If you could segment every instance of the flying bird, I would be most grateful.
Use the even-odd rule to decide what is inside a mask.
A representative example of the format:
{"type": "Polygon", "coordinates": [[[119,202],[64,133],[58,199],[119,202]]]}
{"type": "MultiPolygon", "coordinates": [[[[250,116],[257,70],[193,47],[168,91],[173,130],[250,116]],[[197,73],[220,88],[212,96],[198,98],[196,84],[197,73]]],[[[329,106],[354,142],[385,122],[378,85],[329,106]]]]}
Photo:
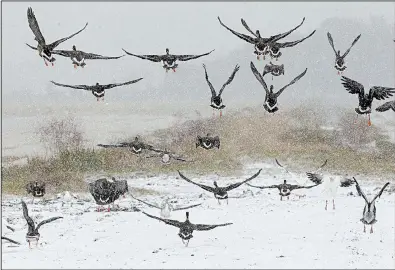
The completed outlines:
{"type": "Polygon", "coordinates": [[[226,107],[223,105],[222,100],[221,94],[222,94],[226,86],[230,84],[233,80],[235,76],[235,75],[240,68],[240,66],[236,65],[232,73],[228,79],[223,85],[222,87],[217,94],[215,89],[209,80],[206,68],[206,67],[203,63],[203,67],[205,71],[205,77],[208,84],[210,88],[212,96],[211,97],[211,105],[210,105],[213,109],[213,117],[214,115],[214,109],[220,110],[220,118],[222,115],[222,109],[226,107]]]}
{"type": "Polygon", "coordinates": [[[143,212],[143,214],[144,214],[151,218],[156,219],[165,223],[169,225],[174,226],[179,228],[179,236],[182,240],[183,244],[187,247],[191,238],[193,238],[193,234],[192,236],[194,230],[201,231],[205,231],[213,229],[217,227],[225,226],[233,224],[234,223],[229,223],[213,225],[198,224],[194,224],[189,221],[189,212],[186,212],[186,221],[182,222],[175,220],[167,219],[163,219],[143,212]]]}
{"type": "Polygon", "coordinates": [[[264,81],[263,77],[258,71],[253,63],[253,62],[250,63],[251,69],[256,78],[261,84],[264,88],[266,93],[265,100],[263,105],[266,111],[270,113],[274,113],[279,110],[278,109],[277,100],[278,98],[285,89],[289,86],[295,83],[306,74],[307,70],[307,68],[301,74],[296,77],[288,84],[281,88],[278,92],[274,93],[273,90],[274,89],[273,85],[271,85],[269,90],[268,88],[265,81],[264,81]]]}
{"type": "Polygon", "coordinates": [[[129,55],[154,62],[163,62],[163,67],[166,71],[167,73],[171,68],[175,73],[178,66],[177,61],[187,61],[199,58],[203,56],[209,55],[209,54],[215,50],[213,50],[207,53],[202,54],[198,55],[174,55],[169,53],[169,49],[167,47],[166,50],[166,54],[162,55],[138,55],[130,53],[123,49],[122,50],[129,55]]]}
{"type": "Polygon", "coordinates": [[[103,85],[99,84],[98,82],[94,85],[70,85],[62,84],[52,81],[51,82],[56,85],[58,86],[84,90],[91,91],[93,95],[97,98],[97,102],[101,97],[104,102],[104,100],[105,90],[110,89],[116,87],[132,84],[137,82],[143,79],[144,78],[140,78],[135,80],[134,80],[123,83],[118,83],[103,85]]]}
{"type": "Polygon", "coordinates": [[[340,54],[340,50],[336,51],[336,48],[335,50],[333,39],[330,33],[328,31],[327,35],[328,37],[329,43],[334,51],[335,53],[336,58],[335,61],[335,67],[338,71],[338,73],[339,75],[343,73],[343,71],[347,68],[345,65],[345,57],[347,56],[351,49],[357,42],[361,36],[361,34],[356,37],[352,43],[352,45],[346,51],[343,55],[340,54]]]}
{"type": "Polygon", "coordinates": [[[374,99],[383,100],[392,96],[395,92],[395,88],[384,87],[380,86],[374,86],[370,88],[369,93],[365,94],[364,86],[358,82],[348,78],[342,75],[342,84],[347,91],[351,94],[358,94],[359,106],[355,110],[357,114],[368,114],[368,126],[371,126],[370,114],[372,109],[372,103],[374,99]]]}
{"type": "Polygon", "coordinates": [[[212,149],[215,147],[219,149],[220,147],[220,140],[219,136],[215,136],[215,137],[210,136],[210,133],[207,133],[207,135],[202,137],[198,135],[197,137],[196,144],[196,148],[201,147],[207,150],[212,149]]]}
{"type": "Polygon", "coordinates": [[[153,146],[140,141],[140,139],[136,136],[133,142],[122,142],[118,144],[113,145],[107,144],[98,144],[97,146],[103,147],[106,148],[128,148],[134,154],[138,155],[142,153],[144,149],[145,150],[154,150],[153,146]]]}
{"type": "Polygon", "coordinates": [[[77,50],[75,45],[73,45],[71,50],[55,50],[51,53],[63,56],[71,59],[75,69],[79,66],[83,68],[86,65],[85,60],[105,60],[118,59],[122,57],[123,57],[123,55],[114,57],[110,56],[104,56],[97,54],[84,52],[84,51],[77,50]]]}
{"type": "Polygon", "coordinates": [[[371,200],[369,201],[364,193],[361,189],[359,184],[355,178],[353,178],[355,182],[357,191],[362,196],[365,201],[365,206],[363,210],[363,215],[361,219],[360,220],[364,225],[364,232],[366,232],[366,225],[371,225],[371,228],[370,233],[373,233],[373,224],[377,223],[376,216],[376,211],[375,200],[382,195],[382,194],[385,189],[390,183],[388,182],[384,185],[377,195],[371,200]]]}
{"type": "Polygon", "coordinates": [[[39,183],[37,181],[33,182],[35,183],[31,182],[26,185],[26,190],[28,194],[32,194],[33,198],[32,203],[34,202],[34,198],[40,198],[44,196],[46,192],[45,186],[45,182],[39,183]]]}
{"type": "Polygon", "coordinates": [[[220,200],[227,200],[227,205],[228,203],[228,191],[232,190],[252,180],[257,177],[260,173],[262,169],[259,170],[259,171],[249,178],[241,182],[239,182],[229,185],[225,187],[220,187],[218,186],[216,181],[214,181],[214,187],[208,186],[194,182],[186,177],[179,171],[178,172],[181,178],[187,181],[188,182],[198,186],[201,188],[214,194],[214,197],[218,200],[218,204],[220,204],[220,200]]]}
{"type": "Polygon", "coordinates": [[[29,244],[29,248],[31,248],[31,242],[35,242],[37,247],[40,236],[39,229],[42,225],[43,225],[54,221],[58,219],[62,219],[64,217],[53,217],[42,221],[36,226],[33,220],[28,214],[28,209],[26,203],[22,200],[23,215],[27,222],[28,226],[28,231],[26,235],[26,239],[29,244]]]}
{"type": "Polygon", "coordinates": [[[272,79],[273,81],[273,76],[277,76],[284,75],[284,64],[280,65],[276,65],[271,62],[270,63],[265,65],[264,70],[262,74],[262,77],[266,76],[265,75],[270,73],[272,75],[272,79]]]}
{"type": "Polygon", "coordinates": [[[51,63],[53,67],[54,65],[54,61],[56,60],[52,55],[53,51],[58,45],[67,40],[78,34],[84,30],[88,24],[87,22],[84,28],[83,28],[77,32],[67,37],[63,38],[60,39],[50,44],[46,44],[43,34],[42,34],[35,16],[33,11],[31,7],[29,7],[27,11],[27,15],[29,26],[33,33],[35,37],[35,41],[39,42],[38,43],[37,47],[32,46],[28,44],[25,44],[28,46],[33,49],[38,51],[39,56],[43,58],[44,60],[45,65],[48,66],[48,65],[47,61],[51,63]]]}
{"type": "Polygon", "coordinates": [[[157,152],[159,154],[147,156],[146,158],[149,158],[160,157],[163,164],[170,164],[171,160],[176,160],[184,162],[186,162],[188,161],[180,157],[174,153],[172,153],[166,149],[164,150],[155,149],[151,149],[151,151],[157,152]]]}

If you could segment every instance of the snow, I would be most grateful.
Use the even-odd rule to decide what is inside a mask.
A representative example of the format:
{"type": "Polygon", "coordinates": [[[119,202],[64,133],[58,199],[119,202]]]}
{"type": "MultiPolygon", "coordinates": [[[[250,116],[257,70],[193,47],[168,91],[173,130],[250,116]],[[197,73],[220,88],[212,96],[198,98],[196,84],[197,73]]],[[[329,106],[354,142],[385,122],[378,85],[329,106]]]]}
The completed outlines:
{"type": "MultiPolygon", "coordinates": [[[[96,205],[88,193],[75,195],[67,192],[47,204],[37,203],[31,204],[31,198],[22,198],[27,202],[29,213],[36,222],[59,215],[65,218],[42,226],[40,230],[41,236],[38,247],[30,249],[25,240],[27,226],[22,214],[21,198],[3,195],[2,212],[2,235],[21,242],[22,246],[14,246],[3,240],[2,247],[2,268],[9,268],[155,268],[188,269],[195,268],[386,268],[394,268],[394,248],[395,198],[386,191],[376,202],[378,222],[374,226],[374,233],[363,233],[363,225],[360,221],[365,201],[356,195],[355,186],[337,189],[336,210],[328,202],[328,210],[324,211],[325,199],[322,195],[323,185],[305,191],[306,197],[300,198],[291,194],[290,199],[281,201],[277,189],[259,190],[244,185],[230,192],[229,206],[224,200],[220,206],[213,195],[181,179],[175,173],[169,176],[143,177],[131,177],[127,179],[133,193],[133,187],[152,189],[161,194],[145,196],[137,194],[133,195],[148,202],[159,204],[168,196],[175,198],[177,207],[203,202],[201,206],[189,209],[191,222],[205,224],[234,223],[229,226],[216,228],[209,231],[195,231],[188,247],[183,245],[176,228],[146,216],[140,212],[129,210],[134,206],[155,216],[160,216],[160,210],[145,205],[128,196],[117,201],[121,209],[130,209],[125,211],[96,212],[96,205]],[[11,225],[16,231],[4,230],[5,223],[11,225]],[[351,190],[354,195],[347,195],[351,190]]],[[[261,174],[250,182],[255,185],[277,184],[288,176],[283,170],[268,164],[253,164],[246,167],[245,178],[249,177],[260,168],[264,168],[261,174]]],[[[358,177],[360,185],[369,198],[379,191],[374,189],[383,185],[387,179],[366,179],[358,177]]],[[[186,176],[198,182],[212,185],[213,180],[218,180],[218,176],[210,175],[195,178],[193,172],[186,172],[186,176]]],[[[241,181],[238,177],[220,177],[219,186],[241,181]]],[[[171,219],[185,221],[185,211],[171,212],[171,219]]]]}

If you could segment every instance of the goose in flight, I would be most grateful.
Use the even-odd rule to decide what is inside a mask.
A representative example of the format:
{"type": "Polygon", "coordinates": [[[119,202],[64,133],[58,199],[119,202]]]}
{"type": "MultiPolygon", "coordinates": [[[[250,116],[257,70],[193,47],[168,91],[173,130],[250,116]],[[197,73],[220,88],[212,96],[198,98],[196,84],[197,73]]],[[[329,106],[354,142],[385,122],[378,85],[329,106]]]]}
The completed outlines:
{"type": "Polygon", "coordinates": [[[343,55],[340,54],[340,50],[336,51],[336,48],[335,50],[333,39],[330,33],[328,31],[327,35],[329,43],[335,53],[335,67],[338,71],[338,75],[342,74],[345,69],[347,68],[345,64],[345,58],[348,54],[353,46],[355,45],[361,36],[361,34],[356,37],[349,48],[347,49],[343,55]]]}

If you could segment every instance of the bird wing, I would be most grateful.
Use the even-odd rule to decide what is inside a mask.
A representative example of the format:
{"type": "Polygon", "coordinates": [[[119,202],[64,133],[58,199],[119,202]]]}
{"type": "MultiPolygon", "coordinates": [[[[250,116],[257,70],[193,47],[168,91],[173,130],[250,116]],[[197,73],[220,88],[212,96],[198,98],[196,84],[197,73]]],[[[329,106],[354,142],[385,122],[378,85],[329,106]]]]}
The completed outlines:
{"type": "Polygon", "coordinates": [[[118,59],[124,56],[111,57],[109,56],[103,56],[98,54],[88,53],[81,51],[79,52],[82,53],[83,57],[83,58],[93,60],[101,60],[99,59],[104,60],[114,59],[118,59]]]}
{"type": "Polygon", "coordinates": [[[210,53],[214,51],[215,50],[210,50],[212,51],[203,54],[197,55],[174,55],[178,61],[186,61],[199,58],[203,56],[209,55],[210,53]]]}
{"type": "Polygon", "coordinates": [[[209,86],[211,91],[212,97],[215,97],[216,95],[216,93],[215,89],[212,84],[209,80],[205,64],[203,64],[204,70],[205,70],[205,74],[206,82],[207,82],[209,86]]]}
{"type": "Polygon", "coordinates": [[[267,42],[274,42],[279,40],[287,36],[297,29],[304,23],[305,19],[305,17],[304,17],[301,23],[292,29],[286,32],[272,36],[267,39],[267,42]]]}
{"type": "Polygon", "coordinates": [[[358,94],[359,98],[360,99],[364,97],[364,86],[356,81],[355,81],[344,76],[342,76],[342,83],[343,85],[349,93],[354,94],[358,94]]]}
{"type": "Polygon", "coordinates": [[[261,84],[264,88],[266,92],[266,94],[269,94],[269,90],[263,78],[263,77],[258,71],[252,61],[251,60],[250,66],[252,71],[256,78],[261,84]]]}
{"type": "Polygon", "coordinates": [[[73,37],[83,31],[87,27],[88,23],[88,21],[83,28],[75,33],[67,37],[63,38],[60,39],[48,45],[48,46],[51,51],[55,48],[61,43],[73,37]]]}
{"type": "Polygon", "coordinates": [[[387,182],[382,188],[378,194],[373,198],[372,202],[374,202],[377,198],[381,196],[386,187],[391,183],[389,182],[387,182]]]}
{"type": "Polygon", "coordinates": [[[343,55],[342,57],[344,58],[350,51],[353,46],[354,46],[361,36],[361,34],[357,36],[354,40],[352,44],[343,55]]]}
{"type": "Polygon", "coordinates": [[[330,33],[328,31],[327,35],[329,42],[329,43],[333,49],[336,55],[337,57],[338,55],[338,54],[335,49],[333,39],[330,33]]]}
{"type": "Polygon", "coordinates": [[[154,216],[144,212],[144,211],[141,212],[151,218],[159,220],[169,225],[176,226],[174,227],[178,227],[182,226],[183,223],[179,221],[175,220],[167,219],[163,219],[159,217],[154,216]]]}
{"type": "Polygon", "coordinates": [[[376,108],[376,111],[383,112],[388,110],[391,109],[394,111],[395,111],[395,100],[391,101],[390,101],[383,104],[376,108]]]}
{"type": "Polygon", "coordinates": [[[277,97],[289,86],[295,83],[306,74],[307,70],[307,67],[304,72],[303,72],[292,80],[289,84],[286,85],[278,91],[275,95],[277,97]]]}
{"type": "Polygon", "coordinates": [[[43,225],[54,221],[58,219],[63,219],[63,217],[52,217],[52,218],[42,221],[37,225],[36,230],[37,232],[39,228],[43,225]]]}
{"type": "Polygon", "coordinates": [[[6,225],[6,228],[12,231],[13,232],[16,230],[8,225],[6,225]]]}
{"type": "Polygon", "coordinates": [[[383,100],[392,96],[395,92],[395,88],[384,87],[378,86],[374,86],[370,88],[369,95],[369,99],[371,99],[375,98],[378,100],[383,100]]]}
{"type": "Polygon", "coordinates": [[[292,47],[302,42],[313,35],[316,31],[315,29],[313,32],[304,38],[294,41],[290,42],[278,43],[276,43],[277,46],[281,48],[292,47]]]}
{"type": "Polygon", "coordinates": [[[239,33],[231,29],[221,22],[220,18],[218,15],[218,19],[221,25],[238,37],[243,40],[252,44],[255,44],[255,41],[256,39],[247,35],[239,33]]]}
{"type": "Polygon", "coordinates": [[[196,204],[184,207],[177,208],[173,208],[173,211],[176,211],[183,210],[191,208],[196,207],[202,204],[201,202],[200,204],[196,204]]]}
{"type": "Polygon", "coordinates": [[[20,243],[11,239],[7,237],[1,236],[2,241],[3,240],[6,240],[14,244],[20,245],[20,243]]]}
{"type": "Polygon", "coordinates": [[[362,196],[366,203],[370,203],[369,202],[366,196],[360,187],[359,184],[355,178],[354,176],[353,178],[355,182],[356,186],[356,187],[358,194],[362,196]]]}
{"type": "Polygon", "coordinates": [[[26,45],[32,49],[37,50],[37,48],[26,43],[26,45]]]}
{"type": "Polygon", "coordinates": [[[125,147],[129,147],[126,145],[119,144],[117,145],[101,144],[99,144],[97,145],[97,146],[105,148],[114,148],[125,147]]]}
{"type": "Polygon", "coordinates": [[[151,204],[142,200],[141,200],[137,198],[132,195],[131,194],[132,198],[133,198],[138,201],[147,205],[154,208],[160,209],[162,208],[156,205],[152,204],[151,204]]]}
{"type": "Polygon", "coordinates": [[[28,211],[26,203],[23,201],[22,200],[23,215],[27,222],[30,228],[35,229],[35,225],[33,220],[32,219],[28,214],[28,211]]]}
{"type": "Polygon", "coordinates": [[[92,86],[82,85],[68,85],[57,83],[53,81],[50,81],[54,84],[58,86],[65,87],[73,88],[75,89],[79,89],[91,91],[92,90],[92,86]]]}
{"type": "Polygon", "coordinates": [[[259,37],[256,35],[257,34],[253,32],[249,27],[246,22],[243,18],[241,18],[241,22],[242,24],[246,29],[246,30],[256,37],[259,37]]]}
{"type": "Polygon", "coordinates": [[[54,50],[50,53],[54,54],[59,55],[66,57],[73,57],[75,55],[75,51],[67,50],[54,50]]]}
{"type": "Polygon", "coordinates": [[[142,59],[149,60],[154,62],[158,62],[162,61],[162,59],[161,55],[137,55],[130,53],[123,49],[122,50],[129,55],[137,57],[142,59]]]}
{"type": "Polygon", "coordinates": [[[104,90],[105,89],[108,89],[121,86],[126,85],[132,84],[137,82],[143,79],[144,78],[140,78],[138,79],[122,83],[117,83],[113,84],[103,85],[104,90]]]}
{"type": "Polygon", "coordinates": [[[278,188],[280,186],[278,185],[263,186],[255,186],[248,183],[246,183],[246,185],[257,188],[262,189],[274,188],[278,188]]]}
{"type": "Polygon", "coordinates": [[[41,32],[37,21],[33,11],[31,7],[29,7],[27,11],[27,15],[29,26],[35,36],[35,40],[42,46],[44,46],[46,42],[41,32]]]}
{"type": "Polygon", "coordinates": [[[309,173],[306,173],[308,177],[309,180],[316,184],[321,184],[323,180],[323,175],[314,173],[307,172],[309,173]]]}
{"type": "Polygon", "coordinates": [[[314,184],[316,185],[307,186],[293,185],[289,185],[290,189],[290,190],[299,189],[304,189],[302,188],[307,189],[308,189],[316,186],[320,184],[314,184]]]}
{"type": "Polygon", "coordinates": [[[240,182],[233,184],[230,185],[224,188],[226,190],[224,191],[229,191],[236,188],[245,183],[252,180],[258,176],[262,170],[261,168],[259,171],[249,178],[241,182],[240,182]]]}
{"type": "Polygon", "coordinates": [[[240,68],[240,66],[238,65],[236,65],[235,68],[232,73],[228,79],[224,84],[220,90],[218,95],[221,95],[226,86],[230,84],[234,78],[235,76],[235,75],[240,68]]]}
{"type": "Polygon", "coordinates": [[[179,174],[181,178],[182,178],[188,182],[189,182],[196,185],[205,190],[210,192],[214,192],[215,190],[215,188],[208,186],[196,183],[192,181],[186,177],[179,171],[178,172],[179,174]]]}
{"type": "Polygon", "coordinates": [[[232,225],[234,223],[226,223],[224,224],[211,225],[199,224],[194,224],[194,229],[200,231],[205,231],[213,229],[217,227],[232,225]]]}

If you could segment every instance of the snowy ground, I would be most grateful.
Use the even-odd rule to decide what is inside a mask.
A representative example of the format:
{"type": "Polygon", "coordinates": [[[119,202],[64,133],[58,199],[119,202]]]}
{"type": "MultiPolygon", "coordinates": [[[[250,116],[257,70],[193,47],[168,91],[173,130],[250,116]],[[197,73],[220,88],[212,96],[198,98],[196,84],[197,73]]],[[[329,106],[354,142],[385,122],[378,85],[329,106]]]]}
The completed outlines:
{"type": "MultiPolygon", "coordinates": [[[[363,224],[359,221],[365,203],[361,197],[347,194],[351,191],[356,194],[355,187],[339,188],[335,211],[329,203],[328,212],[324,210],[325,202],[322,198],[322,186],[294,193],[307,195],[301,199],[292,194],[289,201],[280,201],[277,190],[257,190],[244,185],[230,192],[230,196],[239,198],[230,198],[229,205],[219,204],[209,193],[174,176],[129,178],[129,186],[157,190],[161,195],[138,197],[147,201],[160,204],[165,196],[174,196],[177,205],[186,205],[202,202],[201,206],[190,209],[190,220],[194,223],[213,224],[233,222],[231,226],[216,228],[210,231],[195,231],[189,247],[185,247],[178,236],[178,229],[134,211],[133,206],[159,217],[160,210],[146,206],[128,197],[119,200],[119,206],[126,211],[95,212],[96,206],[89,194],[81,194],[90,201],[62,198],[46,204],[31,204],[31,199],[24,198],[28,204],[29,212],[36,222],[61,214],[64,218],[40,228],[41,237],[39,246],[30,250],[25,240],[27,226],[22,214],[20,198],[3,196],[2,209],[2,234],[22,243],[21,247],[2,242],[2,268],[173,268],[360,268],[394,268],[394,248],[395,198],[386,191],[377,201],[377,222],[374,227],[375,233],[363,233],[363,224]],[[5,228],[6,223],[15,228],[14,233],[5,228]]],[[[246,167],[246,177],[252,176],[260,168],[264,168],[260,176],[250,182],[256,185],[277,184],[288,175],[272,165],[256,164],[246,167]]],[[[382,186],[386,179],[365,179],[361,177],[359,182],[369,198],[378,192],[375,188],[382,186]]],[[[195,178],[191,172],[182,172],[188,177],[201,183],[211,184],[218,176],[195,178]]],[[[171,219],[185,221],[185,211],[172,212],[171,219]]],[[[240,178],[220,178],[220,186],[241,180],[240,178]]],[[[393,188],[395,180],[388,180],[392,182],[388,189],[393,188]]]]}

